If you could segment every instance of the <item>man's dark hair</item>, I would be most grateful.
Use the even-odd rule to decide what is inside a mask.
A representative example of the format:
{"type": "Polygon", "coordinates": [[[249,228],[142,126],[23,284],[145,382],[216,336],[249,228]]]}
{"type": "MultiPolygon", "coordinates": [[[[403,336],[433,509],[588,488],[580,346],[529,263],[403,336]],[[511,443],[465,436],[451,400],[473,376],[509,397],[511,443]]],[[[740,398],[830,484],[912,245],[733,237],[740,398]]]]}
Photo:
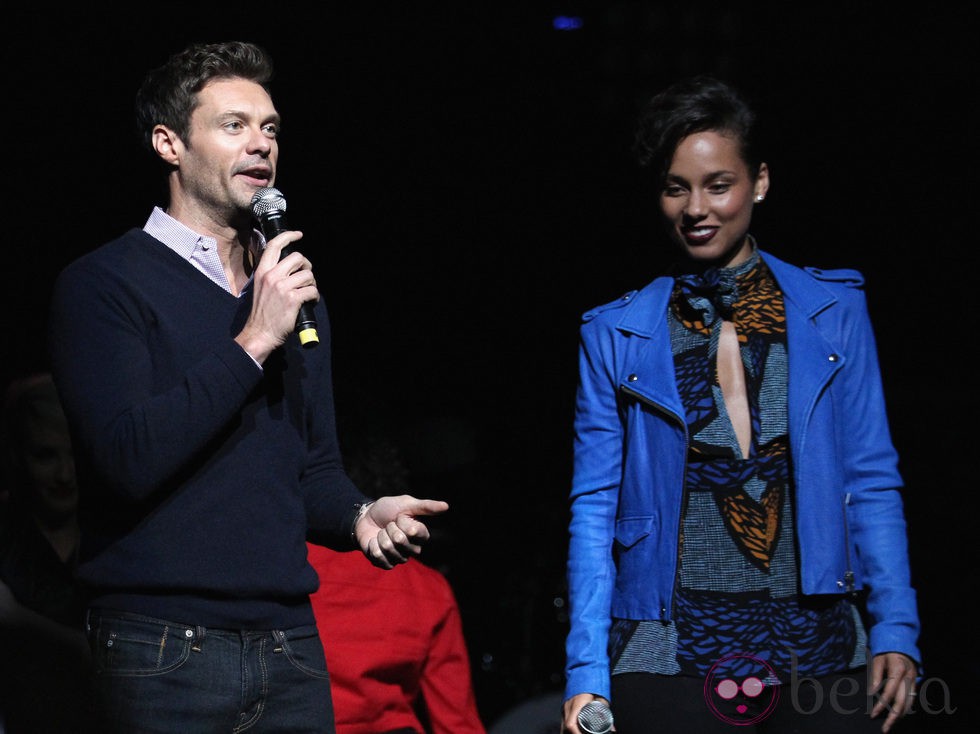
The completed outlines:
{"type": "Polygon", "coordinates": [[[753,177],[758,174],[762,161],[756,149],[756,115],[742,96],[729,84],[707,75],[699,75],[675,83],[651,98],[644,107],[639,116],[633,148],[634,155],[639,165],[650,170],[654,181],[659,186],[663,184],[677,145],[685,138],[696,133],[712,131],[733,136],[738,140],[742,159],[746,162],[753,177]]]}
{"type": "Polygon", "coordinates": [[[147,73],[136,95],[136,116],[137,130],[144,147],[153,153],[152,132],[155,125],[162,124],[171,129],[183,140],[187,141],[191,116],[198,103],[197,95],[208,82],[215,79],[243,78],[255,82],[271,93],[273,67],[271,59],[265,50],[252,43],[234,41],[193,45],[171,56],[166,63],[147,73]]]}

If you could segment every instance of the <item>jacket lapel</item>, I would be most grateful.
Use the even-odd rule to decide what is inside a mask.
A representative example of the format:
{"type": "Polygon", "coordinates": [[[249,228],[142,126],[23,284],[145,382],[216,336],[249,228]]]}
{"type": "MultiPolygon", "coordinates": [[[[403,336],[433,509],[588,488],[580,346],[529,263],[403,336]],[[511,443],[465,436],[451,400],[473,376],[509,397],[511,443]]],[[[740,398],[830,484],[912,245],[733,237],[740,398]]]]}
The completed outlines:
{"type": "Polygon", "coordinates": [[[832,313],[838,302],[834,293],[805,271],[789,265],[770,255],[762,254],[784,294],[789,362],[789,393],[788,398],[789,426],[794,452],[801,451],[805,443],[805,430],[818,397],[847,359],[835,333],[828,333],[822,326],[826,321],[820,315],[832,313]]]}

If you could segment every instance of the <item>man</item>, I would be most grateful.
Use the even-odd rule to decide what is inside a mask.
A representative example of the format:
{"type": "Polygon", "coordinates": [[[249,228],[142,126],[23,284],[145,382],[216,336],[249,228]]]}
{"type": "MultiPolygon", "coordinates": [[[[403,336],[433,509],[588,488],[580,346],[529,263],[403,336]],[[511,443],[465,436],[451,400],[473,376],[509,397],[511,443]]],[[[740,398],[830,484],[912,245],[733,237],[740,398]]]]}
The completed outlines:
{"type": "Polygon", "coordinates": [[[193,45],[147,75],[137,95],[137,118],[145,143],[165,167],[169,193],[167,210],[155,207],[146,224],[78,259],[60,274],[53,290],[49,337],[52,368],[73,433],[80,484],[83,539],[78,579],[88,596],[87,628],[108,732],[334,732],[325,661],[309,599],[318,579],[306,556],[306,540],[340,550],[360,549],[374,565],[388,569],[419,553],[430,533],[417,517],[446,511],[447,503],[402,495],[371,500],[354,486],[343,469],[335,428],[327,312],[319,296],[310,261],[297,251],[279,256],[303,236],[287,230],[267,241],[255,230],[251,203],[256,191],[275,184],[280,119],[270,95],[271,63],[263,50],[245,42],[193,45]],[[311,348],[301,346],[294,331],[301,304],[313,302],[320,342],[311,348]]]}

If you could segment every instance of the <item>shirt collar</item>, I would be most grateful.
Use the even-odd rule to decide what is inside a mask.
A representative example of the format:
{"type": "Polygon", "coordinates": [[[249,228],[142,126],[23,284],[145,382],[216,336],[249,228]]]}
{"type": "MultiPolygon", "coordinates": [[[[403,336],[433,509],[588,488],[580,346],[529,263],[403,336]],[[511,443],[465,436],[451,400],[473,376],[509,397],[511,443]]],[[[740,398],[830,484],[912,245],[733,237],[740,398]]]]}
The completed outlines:
{"type": "MultiPolygon", "coordinates": [[[[168,214],[160,206],[155,206],[152,211],[143,228],[146,233],[163,243],[184,259],[189,260],[198,247],[206,250],[216,247],[217,243],[215,238],[197,233],[168,214]]],[[[260,231],[253,229],[251,245],[251,250],[257,257],[264,249],[266,242],[260,231]]]]}

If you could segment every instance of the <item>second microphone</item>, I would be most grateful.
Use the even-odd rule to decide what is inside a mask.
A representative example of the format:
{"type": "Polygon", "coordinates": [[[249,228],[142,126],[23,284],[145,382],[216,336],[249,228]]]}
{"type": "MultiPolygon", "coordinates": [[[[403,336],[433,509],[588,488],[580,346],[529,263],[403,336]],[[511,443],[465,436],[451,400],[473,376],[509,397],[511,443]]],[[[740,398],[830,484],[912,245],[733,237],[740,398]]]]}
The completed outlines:
{"type": "MultiPolygon", "coordinates": [[[[263,234],[267,241],[288,229],[285,216],[286,206],[285,198],[277,188],[259,188],[252,197],[252,211],[261,228],[263,234]]],[[[297,318],[296,329],[301,345],[307,348],[315,346],[319,341],[313,303],[308,301],[301,306],[297,318]]],[[[292,247],[288,245],[281,250],[280,260],[292,252],[292,247]]]]}

